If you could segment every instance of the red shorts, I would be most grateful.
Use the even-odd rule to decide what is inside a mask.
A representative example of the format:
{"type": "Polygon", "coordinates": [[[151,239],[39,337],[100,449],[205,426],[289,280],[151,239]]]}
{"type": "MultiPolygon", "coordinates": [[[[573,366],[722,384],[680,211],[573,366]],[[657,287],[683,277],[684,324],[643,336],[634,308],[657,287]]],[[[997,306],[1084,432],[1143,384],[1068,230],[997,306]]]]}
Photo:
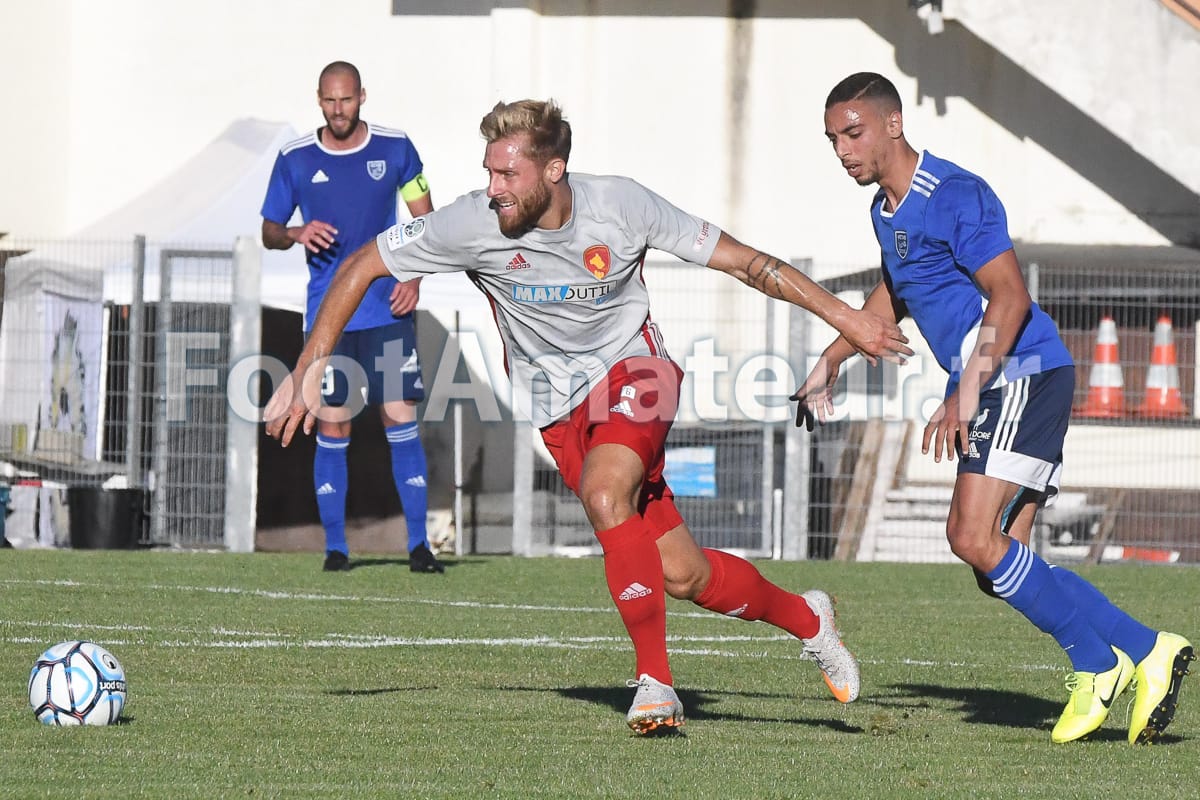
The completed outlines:
{"type": "Polygon", "coordinates": [[[644,467],[645,475],[638,509],[656,538],[682,524],[683,520],[673,502],[673,494],[663,478],[665,441],[675,418],[683,373],[673,361],[656,357],[635,357],[620,362],[611,369],[605,378],[569,416],[541,429],[543,440],[555,460],[565,484],[577,495],[585,456],[596,445],[611,443],[624,445],[637,453],[644,467]]]}

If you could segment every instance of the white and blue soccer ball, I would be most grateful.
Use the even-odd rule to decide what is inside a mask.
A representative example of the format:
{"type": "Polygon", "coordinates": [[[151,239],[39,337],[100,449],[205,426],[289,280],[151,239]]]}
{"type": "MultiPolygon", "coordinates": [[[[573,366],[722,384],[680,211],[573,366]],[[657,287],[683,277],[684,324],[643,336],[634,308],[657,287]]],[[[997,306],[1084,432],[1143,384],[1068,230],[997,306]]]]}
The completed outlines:
{"type": "Polygon", "coordinates": [[[49,648],[37,658],[31,671],[28,686],[30,704],[39,721],[48,725],[67,726],[90,725],[102,726],[113,723],[121,716],[127,695],[125,671],[117,659],[106,649],[92,642],[75,640],[59,643],[49,648]]]}

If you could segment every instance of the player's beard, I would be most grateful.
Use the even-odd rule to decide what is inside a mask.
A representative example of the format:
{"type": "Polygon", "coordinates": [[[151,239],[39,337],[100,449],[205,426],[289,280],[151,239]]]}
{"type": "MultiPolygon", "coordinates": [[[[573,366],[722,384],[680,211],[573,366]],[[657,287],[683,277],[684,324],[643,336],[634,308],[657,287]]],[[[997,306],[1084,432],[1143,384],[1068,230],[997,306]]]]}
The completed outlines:
{"type": "Polygon", "coordinates": [[[326,116],[327,129],[332,137],[339,142],[349,139],[356,131],[360,122],[359,114],[355,113],[353,117],[331,118],[326,116]],[[339,128],[335,126],[335,121],[341,122],[345,120],[348,124],[343,133],[339,128]]]}
{"type": "Polygon", "coordinates": [[[854,178],[854,179],[859,186],[866,186],[877,183],[880,179],[878,170],[869,172],[864,169],[858,176],[854,178]]]}
{"type": "MultiPolygon", "coordinates": [[[[502,234],[509,238],[518,238],[535,227],[537,222],[547,210],[551,201],[551,195],[550,188],[543,182],[539,181],[531,191],[523,197],[514,197],[518,214],[510,217],[506,217],[498,214],[498,223],[502,234]]],[[[491,205],[496,208],[494,200],[491,205]]]]}

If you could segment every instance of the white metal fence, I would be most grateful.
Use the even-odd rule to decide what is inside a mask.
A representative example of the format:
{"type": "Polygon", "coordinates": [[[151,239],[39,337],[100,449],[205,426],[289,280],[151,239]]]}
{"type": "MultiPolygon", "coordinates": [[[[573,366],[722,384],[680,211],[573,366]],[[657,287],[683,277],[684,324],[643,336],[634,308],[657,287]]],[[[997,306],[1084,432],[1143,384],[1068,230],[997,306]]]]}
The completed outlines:
{"type": "MultiPolygon", "coordinates": [[[[755,556],[863,560],[952,561],[944,532],[955,466],[919,454],[920,437],[928,415],[940,400],[945,378],[912,325],[905,326],[919,353],[908,366],[852,367],[845,375],[838,419],[809,435],[792,427],[789,404],[782,402],[834,334],[805,315],[779,306],[687,265],[656,264],[646,270],[654,316],[667,337],[668,349],[687,372],[683,396],[694,403],[683,410],[668,442],[668,473],[673,452],[685,454],[672,485],[690,486],[702,479],[706,493],[685,493],[678,505],[701,545],[729,548],[755,556]],[[697,397],[735,398],[756,382],[759,402],[724,405],[720,421],[705,421],[697,397]],[[725,368],[715,376],[695,357],[733,330],[735,346],[716,355],[725,368]],[[787,373],[785,380],[763,379],[758,368],[787,373]]],[[[1063,494],[1039,519],[1035,544],[1056,561],[1200,562],[1200,427],[1195,386],[1197,327],[1200,323],[1200,272],[1169,266],[1149,269],[1134,263],[1095,269],[1054,262],[1029,264],[1027,277],[1034,295],[1058,323],[1077,364],[1076,412],[1066,443],[1063,494]],[[1099,415],[1089,402],[1098,328],[1106,316],[1117,320],[1125,404],[1118,413],[1099,415]],[[1160,342],[1165,321],[1170,323],[1171,346],[1166,409],[1151,369],[1165,354],[1160,342]]],[[[524,552],[599,552],[585,517],[546,459],[531,446],[517,449],[517,476],[529,475],[515,495],[532,497],[526,521],[515,529],[515,549],[524,552]],[[523,456],[535,465],[523,470],[523,456]]],[[[829,284],[855,302],[878,280],[878,269],[861,269],[829,284]]]]}
{"type": "MultiPolygon", "coordinates": [[[[68,509],[94,514],[90,533],[105,539],[114,520],[141,545],[254,549],[260,430],[254,418],[262,367],[258,245],[244,239],[229,248],[138,240],[120,243],[67,241],[3,242],[4,305],[0,307],[0,482],[12,489],[8,534],[35,543],[65,545],[84,525],[68,509]]],[[[793,426],[794,405],[786,399],[834,333],[805,313],[761,296],[721,274],[678,263],[652,263],[645,270],[654,317],[685,374],[679,414],[668,443],[668,475],[685,518],[701,543],[759,557],[950,561],[943,531],[954,467],[919,454],[924,419],[940,399],[944,377],[909,326],[919,354],[907,367],[848,368],[836,420],[811,434],[793,426]]],[[[1042,258],[1027,271],[1031,290],[1057,323],[1077,363],[1077,413],[1068,436],[1062,499],[1039,522],[1037,545],[1057,560],[1200,562],[1200,433],[1196,392],[1197,326],[1200,322],[1200,271],[1172,266],[1118,263],[1096,268],[1042,258]],[[1098,408],[1092,378],[1101,322],[1112,318],[1118,341],[1116,369],[1123,408],[1098,408]]],[[[457,519],[459,551],[476,541],[474,516],[511,532],[511,551],[523,554],[597,552],[591,528],[528,424],[510,422],[513,472],[511,491],[469,501],[474,519],[457,519]]],[[[458,492],[471,491],[457,445],[430,448],[431,475],[452,475],[458,492]]],[[[826,284],[856,303],[876,280],[876,269],[863,268],[826,284]]],[[[454,400],[453,441],[460,441],[462,409],[454,400]]],[[[499,446],[491,435],[479,438],[478,452],[499,446]]],[[[445,381],[427,373],[425,383],[435,394],[445,381]]],[[[427,372],[441,361],[422,354],[427,372]]]]}
{"type": "Polygon", "coordinates": [[[252,493],[253,459],[253,422],[231,417],[227,382],[231,364],[258,349],[258,257],[252,242],[218,247],[155,242],[139,237],[127,242],[4,241],[4,302],[0,316],[0,477],[11,486],[10,539],[28,538],[45,545],[122,546],[137,544],[250,549],[252,493]],[[230,485],[230,462],[239,480],[230,485]]]}

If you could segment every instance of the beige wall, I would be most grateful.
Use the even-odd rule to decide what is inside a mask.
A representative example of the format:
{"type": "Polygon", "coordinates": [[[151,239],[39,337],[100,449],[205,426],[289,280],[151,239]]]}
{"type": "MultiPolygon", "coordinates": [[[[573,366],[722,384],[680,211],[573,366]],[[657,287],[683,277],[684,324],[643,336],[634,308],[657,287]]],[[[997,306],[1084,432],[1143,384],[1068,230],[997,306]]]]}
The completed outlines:
{"type": "MultiPolygon", "coordinates": [[[[822,136],[822,100],[832,84],[852,71],[871,68],[893,77],[905,99],[909,139],[988,177],[1007,203],[1014,236],[1034,240],[1162,243],[1164,236],[1125,207],[1105,182],[1105,150],[1075,162],[1069,140],[1052,135],[1057,109],[1045,105],[1054,95],[1039,81],[998,62],[996,53],[951,20],[942,36],[932,37],[904,2],[813,2],[803,4],[805,17],[784,16],[796,3],[759,1],[759,18],[741,24],[719,17],[571,16],[575,5],[603,12],[618,2],[542,2],[543,15],[518,7],[467,17],[396,16],[387,0],[353,0],[336,5],[322,0],[212,0],[202,5],[140,0],[55,0],[0,5],[0,29],[19,32],[0,51],[4,74],[17,76],[15,101],[0,128],[0,231],[57,237],[78,229],[145,190],[217,135],[233,119],[252,115],[309,130],[321,120],[315,102],[315,73],[328,61],[343,57],[359,64],[369,94],[364,117],[408,130],[423,155],[437,202],[482,185],[477,119],[500,97],[555,96],[576,125],[575,170],[630,174],[676,203],[783,257],[816,257],[819,277],[843,267],[878,261],[865,210],[872,192],[845,179],[822,136]]],[[[1084,139],[1093,133],[1078,113],[1068,116],[1084,139]]],[[[695,8],[696,3],[662,2],[661,7],[695,8]]],[[[1156,63],[1147,74],[1164,75],[1156,63]]]]}

